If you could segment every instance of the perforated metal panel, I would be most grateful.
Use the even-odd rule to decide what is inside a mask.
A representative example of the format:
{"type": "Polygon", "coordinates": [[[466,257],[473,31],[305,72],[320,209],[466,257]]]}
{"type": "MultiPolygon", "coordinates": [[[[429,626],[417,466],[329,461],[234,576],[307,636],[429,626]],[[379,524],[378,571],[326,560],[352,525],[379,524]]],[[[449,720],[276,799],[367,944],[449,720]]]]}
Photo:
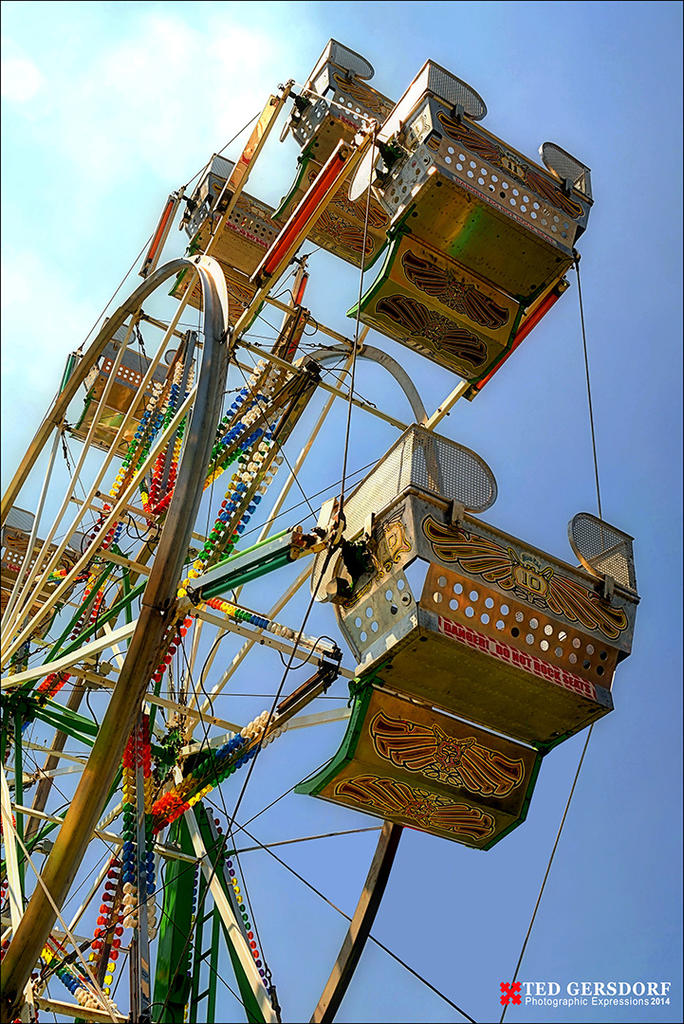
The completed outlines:
{"type": "Polygon", "coordinates": [[[632,538],[622,531],[589,513],[577,513],[569,524],[568,530],[571,547],[583,566],[596,577],[607,575],[623,586],[636,592],[636,582],[633,557],[632,538]]]}
{"type": "Polygon", "coordinates": [[[420,426],[414,424],[401,437],[348,499],[345,505],[347,523],[346,536],[351,539],[361,530],[369,514],[379,512],[390,504],[396,496],[412,485],[448,501],[454,500],[463,504],[466,510],[473,512],[483,512],[492,506],[497,497],[497,485],[492,471],[476,453],[454,441],[435,434],[420,426]]]}
{"type": "Polygon", "coordinates": [[[316,64],[309,78],[309,82],[313,81],[322,68],[329,62],[336,64],[358,78],[369,80],[374,76],[374,68],[366,58],[335,40],[331,39],[316,64]]]}
{"type": "MultiPolygon", "coordinates": [[[[162,363],[153,372],[152,381],[144,395],[139,388],[151,362],[131,339],[131,343],[125,349],[106,403],[91,441],[97,447],[105,451],[111,446],[126,415],[133,404],[135,409],[133,418],[120,441],[117,453],[121,455],[125,454],[132,439],[145,407],[154,391],[159,391],[167,377],[168,367],[162,363]]],[[[107,344],[99,361],[91,370],[85,381],[86,394],[80,419],[71,429],[72,435],[83,440],[90,429],[98,405],[112,372],[115,360],[127,333],[126,327],[122,326],[115,333],[112,341],[107,344]]]]}
{"type": "MultiPolygon", "coordinates": [[[[371,514],[379,515],[392,504],[397,497],[409,488],[414,488],[445,501],[461,503],[466,511],[480,513],[493,506],[498,493],[496,481],[491,470],[481,457],[466,447],[414,424],[405,432],[345,501],[344,510],[346,521],[345,536],[346,540],[354,540],[361,534],[371,514]]],[[[310,584],[312,593],[319,593],[318,581],[326,561],[326,552],[321,552],[315,558],[310,584]]],[[[322,517],[320,524],[325,528],[327,524],[322,517]]]]}
{"type": "Polygon", "coordinates": [[[12,506],[7,515],[3,530],[4,535],[4,529],[20,530],[28,534],[31,531],[35,517],[32,513],[16,506],[12,506]]]}
{"type": "Polygon", "coordinates": [[[362,126],[370,119],[383,123],[395,104],[367,83],[374,75],[374,68],[363,56],[335,41],[331,40],[308,77],[301,95],[309,102],[303,107],[300,101],[295,103],[281,135],[281,142],[290,130],[309,157],[314,157],[320,164],[325,162],[340,138],[351,139],[362,126]]]}
{"type": "Polygon", "coordinates": [[[487,108],[485,102],[475,90],[465,82],[445,70],[438,65],[429,62],[427,66],[428,70],[427,83],[428,90],[451,106],[461,106],[466,115],[473,120],[481,120],[487,115],[487,108]]]}
{"type": "MultiPolygon", "coordinates": [[[[33,525],[34,516],[15,506],[10,510],[2,532],[2,553],[0,559],[0,614],[4,614],[11,593],[26,556],[30,531],[33,525]]],[[[53,580],[43,586],[31,605],[33,615],[40,608],[48,596],[57,587],[57,581],[53,580]]],[[[77,555],[71,546],[64,552],[59,561],[59,568],[70,569],[76,561],[77,555]]],[[[44,542],[36,538],[28,568],[33,568],[44,542]]],[[[46,556],[41,560],[40,571],[42,572],[57,548],[56,544],[51,544],[46,556]]],[[[49,618],[39,627],[38,635],[42,637],[49,628],[50,622],[49,618]]],[[[71,545],[75,542],[72,538],[71,545]]]]}
{"type": "MultiPolygon", "coordinates": [[[[272,218],[273,208],[246,192],[242,192],[232,212],[224,224],[222,232],[216,239],[213,255],[244,273],[250,274],[276,236],[277,228],[272,218]],[[229,257],[237,256],[237,262],[229,257]]],[[[215,209],[215,205],[235,167],[234,162],[214,153],[192,195],[193,211],[185,225],[185,229],[197,248],[204,249],[209,239],[211,217],[215,223],[220,215],[215,209]]],[[[173,293],[179,298],[178,292],[173,293]]]]}
{"type": "Polygon", "coordinates": [[[209,168],[209,172],[219,177],[226,179],[230,176],[235,166],[233,161],[218,154],[214,154],[211,159],[209,168]]]}
{"type": "MultiPolygon", "coordinates": [[[[139,350],[135,343],[131,342],[126,348],[117,372],[117,379],[123,386],[133,390],[137,390],[149,366],[150,359],[139,350]]],[[[121,344],[125,340],[126,330],[122,327],[117,330],[112,341],[107,343],[103,352],[99,368],[100,373],[108,377],[112,368],[121,344]]],[[[167,365],[158,365],[153,372],[153,380],[162,384],[166,379],[167,373],[167,365]]]]}
{"type": "Polygon", "coordinates": [[[590,170],[578,160],[558,145],[550,142],[545,142],[540,147],[539,152],[545,166],[563,180],[568,180],[588,197],[591,198],[591,191],[590,170]]]}

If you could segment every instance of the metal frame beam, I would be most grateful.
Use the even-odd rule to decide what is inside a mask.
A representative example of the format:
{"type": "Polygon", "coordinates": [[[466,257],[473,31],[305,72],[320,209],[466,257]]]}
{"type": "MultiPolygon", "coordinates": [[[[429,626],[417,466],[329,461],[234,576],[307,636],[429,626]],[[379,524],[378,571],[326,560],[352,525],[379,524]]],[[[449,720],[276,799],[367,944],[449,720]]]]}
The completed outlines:
{"type": "Polygon", "coordinates": [[[82,647],[52,662],[44,663],[3,679],[1,686],[2,690],[12,690],[21,684],[41,678],[49,673],[57,673],[78,663],[93,660],[95,655],[122,640],[127,639],[133,635],[137,626],[138,619],[131,623],[123,625],[110,633],[91,641],[82,647]]]}
{"type": "Polygon", "coordinates": [[[106,1012],[95,1009],[89,1009],[77,1004],[73,1004],[42,996],[36,999],[37,1008],[53,1013],[79,1020],[98,1022],[105,1024],[127,1024],[128,1018],[114,1011],[106,1012]]]}
{"type": "MultiPolygon", "coordinates": [[[[170,608],[174,605],[177,587],[201,497],[205,471],[208,464],[225,385],[229,353],[225,342],[229,325],[227,291],[220,265],[208,257],[174,260],[154,272],[128,301],[137,309],[144,299],[185,266],[194,268],[199,275],[204,301],[204,345],[194,408],[190,420],[174,493],[162,532],[152,572],[142,599],[142,608],[122,670],[102,722],[89,759],[88,768],[80,782],[40,878],[41,885],[35,890],[5,955],[3,1003],[8,1011],[14,1010],[47,937],[76,874],[118,768],[124,748],[144,692],[161,656],[170,608]]],[[[125,302],[118,312],[127,311],[125,302]]]]}
{"type": "MultiPolygon", "coordinates": [[[[351,401],[354,406],[394,426],[402,432],[409,428],[407,424],[390,415],[359,399],[352,396],[351,401]]],[[[256,355],[260,358],[278,365],[293,369],[292,364],[280,359],[268,351],[241,338],[240,347],[256,355]]],[[[349,402],[349,394],[347,390],[341,389],[322,381],[318,381],[318,387],[337,397],[342,398],[345,402],[349,402]]],[[[253,368],[236,360],[236,364],[247,372],[252,372],[253,368]]]]}
{"type": "MultiPolygon", "coordinates": [[[[42,811],[38,811],[23,805],[16,805],[15,809],[27,816],[59,825],[63,824],[65,818],[42,811]]],[[[194,863],[197,858],[190,856],[185,856],[175,849],[157,841],[154,845],[154,852],[168,859],[181,860],[194,863]]],[[[92,834],[107,843],[120,847],[123,843],[121,836],[99,827],[93,829],[92,834]]]]}
{"type": "Polygon", "coordinates": [[[190,808],[184,815],[190,834],[196,856],[200,860],[203,874],[221,918],[228,942],[237,956],[240,968],[246,977],[265,1024],[277,1024],[277,1018],[242,930],[238,924],[216,865],[209,856],[194,810],[190,808]]]}
{"type": "MultiPolygon", "coordinates": [[[[198,617],[214,625],[238,634],[246,638],[280,651],[286,654],[291,654],[295,645],[264,632],[253,629],[249,629],[242,625],[220,617],[200,607],[196,612],[198,617]]],[[[302,648],[311,654],[309,661],[314,664],[324,662],[330,653],[330,648],[318,648],[319,639],[302,636],[297,643],[297,650],[302,648]]],[[[355,678],[355,673],[350,670],[341,667],[339,674],[350,679],[355,678]]]]}
{"type": "Polygon", "coordinates": [[[347,933],[330,976],[311,1019],[311,1024],[329,1024],[333,1021],[350,983],[363,951],[384,893],[402,832],[402,826],[385,821],[366,881],[347,933]]]}
{"type": "MultiPolygon", "coordinates": [[[[416,422],[421,423],[427,419],[427,414],[419,393],[410,376],[398,362],[386,352],[374,346],[367,345],[363,343],[369,329],[367,326],[359,337],[358,358],[367,359],[376,363],[388,371],[399,385],[409,402],[416,422]]],[[[314,350],[309,357],[320,363],[338,359],[350,355],[344,346],[332,346],[314,350]]]]}

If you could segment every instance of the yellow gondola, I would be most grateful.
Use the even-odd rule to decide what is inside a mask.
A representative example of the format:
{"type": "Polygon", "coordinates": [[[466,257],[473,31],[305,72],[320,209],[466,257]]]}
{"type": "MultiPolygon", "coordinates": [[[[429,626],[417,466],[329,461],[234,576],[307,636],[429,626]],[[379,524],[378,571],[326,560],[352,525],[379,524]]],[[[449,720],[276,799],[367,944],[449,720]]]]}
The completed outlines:
{"type": "MultiPolygon", "coordinates": [[[[255,290],[249,279],[278,234],[279,226],[275,221],[273,208],[243,190],[230,214],[223,222],[220,232],[213,242],[212,255],[221,264],[226,280],[230,303],[230,319],[233,324],[251,300],[255,290]]],[[[190,237],[189,254],[205,251],[231,195],[224,189],[235,167],[235,163],[215,153],[190,199],[185,218],[185,228],[190,237]]],[[[179,275],[171,292],[173,296],[180,299],[185,295],[189,279],[194,280],[189,302],[199,309],[200,301],[199,285],[194,277],[183,270],[179,275]]]]}
{"type": "Polygon", "coordinates": [[[549,294],[555,294],[574,259],[574,245],[586,227],[592,201],[589,169],[551,142],[540,148],[544,167],[522,155],[478,123],[487,114],[483,99],[466,84],[435,63],[427,61],[381,128],[375,149],[365,157],[349,189],[350,200],[359,201],[369,187],[390,218],[389,236],[394,240],[377,280],[360,300],[360,320],[416,350],[477,385],[497,367],[514,344],[521,316],[532,313],[549,294]],[[494,323],[499,334],[491,336],[494,323]]]}
{"type": "MultiPolygon", "coordinates": [[[[4,615],[8,602],[25,559],[28,545],[34,521],[34,514],[13,505],[9,512],[1,536],[0,577],[0,614],[4,615]]],[[[31,615],[36,614],[59,583],[56,579],[44,584],[31,607],[31,615]]],[[[73,567],[80,553],[68,548],[61,557],[57,569],[59,573],[64,574],[73,567]]],[[[43,541],[37,538],[33,545],[32,554],[28,564],[24,570],[23,581],[33,568],[39,553],[43,546],[43,541]]],[[[46,555],[41,561],[41,573],[57,548],[57,544],[51,544],[46,555]]],[[[36,635],[42,637],[50,629],[51,619],[47,618],[40,626],[36,635]]]]}
{"type": "MultiPolygon", "coordinates": [[[[340,140],[351,141],[360,127],[372,120],[381,125],[393,109],[393,102],[366,83],[374,75],[373,68],[365,58],[334,40],[330,40],[294,103],[282,137],[290,130],[302,149],[296,179],[274,215],[278,219],[287,219],[303,196],[340,140]]],[[[343,183],[309,237],[313,243],[358,266],[362,258],[366,268],[374,262],[386,244],[389,216],[377,200],[371,199],[366,229],[366,196],[353,202],[349,199],[348,185],[343,183]]]]}
{"type": "MultiPolygon", "coordinates": [[[[159,366],[155,369],[150,387],[145,393],[140,393],[140,385],[151,361],[140,351],[127,347],[124,352],[104,409],[98,421],[91,443],[99,449],[107,451],[111,448],[120,427],[133,403],[135,407],[134,417],[120,441],[117,454],[125,455],[139,425],[142,416],[155,390],[160,393],[167,376],[167,366],[159,366]]],[[[69,431],[80,440],[85,440],[93,421],[94,415],[112,370],[120,346],[126,336],[126,331],[121,327],[106,347],[98,363],[91,371],[85,381],[86,395],[82,412],[78,421],[69,431]]]]}
{"type": "MultiPolygon", "coordinates": [[[[313,574],[318,591],[334,602],[340,628],[357,659],[354,712],[341,751],[328,766],[299,790],[485,849],[523,819],[537,768],[533,753],[542,754],[612,710],[611,684],[616,664],[630,653],[637,602],[631,538],[598,518],[580,512],[571,523],[570,541],[583,567],[576,568],[470,515],[489,509],[497,494],[493,473],[473,451],[416,425],[408,429],[344,504],[345,539],[340,556],[323,571],[321,556],[313,574]],[[513,807],[495,794],[494,804],[473,803],[473,790],[453,772],[446,794],[440,759],[464,745],[488,751],[478,755],[484,766],[504,755],[500,737],[506,737],[505,758],[522,758],[526,769],[513,807]],[[488,815],[489,826],[476,834],[443,825],[445,821],[472,822],[473,815],[488,815]],[[431,820],[414,818],[417,799],[442,809],[431,820]],[[384,755],[377,742],[379,714],[384,724],[384,755]],[[462,821],[455,806],[471,808],[462,821]]],[[[328,503],[320,522],[336,512],[328,503]]]]}

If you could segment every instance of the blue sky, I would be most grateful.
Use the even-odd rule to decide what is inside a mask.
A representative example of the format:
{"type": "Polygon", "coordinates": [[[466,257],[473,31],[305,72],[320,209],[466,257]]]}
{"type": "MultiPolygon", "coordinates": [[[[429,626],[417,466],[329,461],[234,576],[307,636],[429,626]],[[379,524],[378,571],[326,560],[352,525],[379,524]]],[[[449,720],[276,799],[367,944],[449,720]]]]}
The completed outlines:
{"type": "MultiPolygon", "coordinates": [[[[375,86],[397,99],[427,57],[472,83],[488,103],[488,128],[530,157],[545,139],[556,141],[592,168],[595,205],[580,247],[605,518],[633,535],[640,595],[634,654],[615,674],[615,712],[597,725],[521,973],[521,980],[671,980],[671,1005],[604,1009],[510,1008],[507,1021],[675,1021],[681,1019],[680,927],[681,575],[681,6],[676,3],[162,3],[3,3],[3,313],[2,376],[3,482],[9,477],[57,386],[67,352],[79,344],[147,238],[169,190],[188,180],[289,76],[302,82],[331,35],[367,56],[376,68],[375,86]]],[[[374,933],[479,1021],[498,1019],[498,983],[511,977],[583,742],[576,736],[546,758],[527,822],[488,855],[406,832],[374,933]]],[[[564,298],[473,404],[459,403],[441,431],[480,452],[498,476],[499,498],[486,520],[568,560],[565,524],[578,510],[596,511],[575,281],[564,298]]],[[[286,1020],[307,1019],[345,929],[341,919],[262,854],[250,854],[250,880],[286,1020]]],[[[459,1017],[376,948],[368,948],[338,1021],[451,1021],[459,1017]]],[[[370,834],[290,847],[285,858],[350,913],[375,842],[370,834]]],[[[317,736],[269,747],[254,777],[245,810],[253,813],[333,751],[339,729],[325,726],[317,736]]],[[[366,818],[293,796],[262,821],[260,840],[363,826],[366,818]]],[[[309,301],[314,314],[349,334],[344,314],[356,297],[357,272],[323,253],[313,262],[309,301]]],[[[275,204],[294,175],[295,147],[273,143],[249,188],[275,204]]],[[[301,481],[310,493],[332,481],[341,455],[341,409],[301,481]]],[[[373,340],[400,356],[432,409],[454,384],[435,367],[375,336],[373,340]]],[[[386,449],[396,435],[354,415],[350,463],[354,469],[386,449]]],[[[408,418],[408,409],[382,376],[362,365],[357,385],[362,394],[408,418]]],[[[278,663],[265,658],[255,670],[264,692],[280,678],[278,663]]],[[[249,591],[252,608],[273,604],[277,580],[249,591]]],[[[332,612],[323,606],[314,624],[329,632],[332,612]]],[[[20,505],[35,501],[36,483],[29,483],[20,505]]],[[[180,251],[174,229],[168,255],[180,251]]]]}

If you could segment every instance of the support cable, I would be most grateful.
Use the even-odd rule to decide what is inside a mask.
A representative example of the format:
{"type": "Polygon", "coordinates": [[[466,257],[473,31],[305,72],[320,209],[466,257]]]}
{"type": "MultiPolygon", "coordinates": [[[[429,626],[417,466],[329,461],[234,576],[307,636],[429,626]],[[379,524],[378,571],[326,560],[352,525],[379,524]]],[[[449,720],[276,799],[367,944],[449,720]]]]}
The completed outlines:
{"type": "MultiPolygon", "coordinates": [[[[178,959],[178,963],[174,971],[169,987],[166,998],[159,1014],[159,1019],[161,1019],[166,1009],[170,996],[171,991],[176,978],[179,972],[180,965],[184,960],[193,936],[197,924],[199,919],[198,913],[191,925],[190,931],[186,938],[182,953],[178,959]]],[[[223,811],[227,820],[227,826],[230,832],[233,820],[227,810],[223,796],[220,787],[220,780],[216,776],[216,787],[223,806],[223,811]]],[[[199,685],[211,706],[211,701],[209,696],[204,689],[202,677],[203,673],[212,651],[216,645],[223,637],[219,635],[214,642],[199,676],[199,685]]],[[[183,657],[186,664],[186,669],[190,683],[195,688],[190,665],[185,649],[185,644],[181,643],[180,647],[183,652],[183,657]]],[[[219,858],[218,856],[213,859],[210,873],[207,882],[207,892],[213,879],[216,874],[219,858]]],[[[209,739],[207,727],[200,710],[200,723],[204,732],[205,742],[209,744],[209,739]]],[[[255,925],[255,929],[258,939],[258,932],[256,928],[255,918],[250,903],[250,909],[252,912],[252,920],[255,925]]],[[[175,879],[177,880],[186,872],[182,869],[175,879]]],[[[213,807],[218,809],[214,803],[205,799],[203,802],[209,803],[213,807]]],[[[165,888],[167,883],[164,881],[161,886],[161,891],[165,888]]],[[[263,954],[263,946],[259,938],[260,947],[263,954]]],[[[155,891],[155,896],[160,891],[159,889],[155,891]]],[[[289,793],[294,787],[291,787],[287,792],[289,793]]],[[[285,794],[276,799],[281,799],[285,794]]],[[[284,683],[285,675],[282,679],[284,683]]],[[[247,891],[245,884],[245,893],[247,891]]],[[[243,877],[243,885],[244,883],[244,875],[243,877]]],[[[211,853],[215,852],[212,849],[211,853]]]]}
{"type": "MultiPolygon", "coordinates": [[[[551,868],[564,826],[585,756],[594,727],[593,722],[588,731],[569,794],[546,869],[523,943],[512,980],[511,985],[515,984],[541,901],[549,876],[551,868]]],[[[504,1019],[509,1005],[505,1003],[500,1018],[500,1024],[503,1024],[504,1019]]]]}
{"type": "MultiPolygon", "coordinates": [[[[262,111],[259,111],[234,135],[230,138],[218,152],[217,155],[221,156],[226,149],[260,117],[262,111]]],[[[185,184],[180,191],[183,192],[196,180],[209,165],[209,163],[205,163],[185,184]]]]}
{"type": "MultiPolygon", "coordinates": [[[[260,937],[257,923],[247,887],[246,880],[238,861],[238,866],[242,876],[244,889],[253,925],[262,955],[264,951],[264,946],[260,937]]],[[[215,787],[220,798],[224,814],[228,823],[227,827],[230,835],[231,830],[229,813],[226,806],[215,763],[211,762],[214,771],[215,787]]],[[[204,740],[207,749],[211,750],[209,732],[201,709],[198,705],[199,715],[199,720],[204,736],[204,740]]],[[[181,647],[190,684],[195,688],[191,667],[185,649],[185,643],[183,640],[181,647]]],[[[206,661],[199,678],[200,687],[203,695],[213,710],[211,699],[204,686],[202,679],[202,675],[206,666],[206,661]]]]}
{"type": "Polygon", "coordinates": [[[113,1021],[115,1020],[110,1003],[93,975],[77,941],[60,912],[40,873],[37,869],[25,845],[17,833],[16,829],[10,821],[8,825],[13,838],[20,846],[27,861],[53,909],[65,933],[78,955],[83,969],[91,984],[101,1008],[104,1013],[109,1015],[113,1021]]]}
{"type": "MultiPolygon", "coordinates": [[[[61,909],[65,910],[92,875],[105,857],[117,856],[119,848],[101,836],[94,836],[105,845],[105,851],[93,867],[75,889],[71,890],[61,909]]],[[[34,775],[39,779],[49,778],[53,789],[63,798],[64,804],[53,813],[57,815],[71,803],[70,799],[55,781],[54,777],[46,776],[43,769],[29,750],[24,747],[23,758],[32,763],[35,769],[34,775]]],[[[26,814],[27,819],[32,815],[26,814]]]]}
{"type": "MultiPolygon", "coordinates": [[[[146,241],[103,308],[77,350],[79,354],[83,348],[114,299],[148,248],[153,237],[152,233],[146,241]]],[[[243,132],[247,130],[260,115],[260,111],[252,117],[232,138],[227,141],[217,155],[221,155],[243,132]]],[[[201,174],[207,165],[206,163],[183,187],[180,191],[184,192],[201,174]]]]}
{"type": "MultiPolygon", "coordinates": [[[[158,1020],[163,1020],[176,980],[180,972],[181,966],[185,961],[195,930],[200,918],[200,909],[198,904],[197,912],[191,924],[190,931],[185,937],[185,942],[170,980],[166,996],[158,1014],[158,1020]]],[[[206,853],[211,857],[219,846],[218,855],[214,857],[209,876],[206,880],[204,899],[209,892],[211,884],[217,872],[217,866],[221,853],[221,841],[210,850],[206,848],[206,853]]],[[[186,874],[195,872],[197,865],[202,863],[198,859],[197,864],[181,869],[176,876],[175,885],[186,874]]],[[[216,970],[214,972],[219,980],[224,984],[246,1010],[244,1003],[216,970]]],[[[166,888],[172,884],[164,879],[161,885],[155,889],[155,897],[164,892],[166,888]]],[[[163,914],[163,899],[161,906],[163,914]]]]}
{"type": "MultiPolygon", "coordinates": [[[[241,1007],[246,1010],[245,1003],[222,976],[216,967],[213,967],[210,960],[206,960],[207,967],[233,996],[241,1007]]],[[[165,917],[174,928],[183,935],[176,919],[171,917],[168,912],[163,909],[163,901],[160,909],[163,917],[165,917]]],[[[161,1020],[161,1016],[166,1008],[168,999],[162,1005],[157,1001],[151,1003],[151,1009],[161,1005],[158,1019],[161,1020]]],[[[164,882],[161,888],[155,894],[163,891],[169,883],[164,882]]],[[[204,894],[203,900],[206,900],[206,896],[209,891],[208,885],[204,894]]],[[[196,918],[200,917],[200,908],[198,904],[196,918]]],[[[185,936],[186,940],[189,940],[190,936],[185,936]]],[[[180,956],[179,961],[184,959],[180,956]]]]}
{"type": "MultiPolygon", "coordinates": [[[[433,992],[459,1013],[472,1024],[476,1024],[475,1020],[466,1012],[415,970],[409,966],[406,962],[371,934],[367,937],[433,992]]],[[[265,850],[278,862],[349,922],[353,919],[330,900],[318,889],[272,851],[268,846],[261,844],[257,838],[243,826],[239,826],[253,842],[257,843],[259,847],[265,850]]]]}
{"type": "Polygon", "coordinates": [[[376,832],[381,830],[383,826],[370,826],[365,828],[349,829],[335,831],[323,834],[306,836],[283,840],[260,845],[256,845],[233,850],[236,856],[247,852],[251,852],[267,848],[304,842],[321,839],[368,832],[376,832]]]}
{"type": "Polygon", "coordinates": [[[152,241],[153,235],[151,234],[145,242],[140,251],[136,256],[133,262],[108,300],[86,336],[78,347],[77,352],[79,355],[98,324],[101,321],[112,302],[125,283],[128,278],[137,265],[152,241]]]}
{"type": "MultiPolygon", "coordinates": [[[[254,756],[250,761],[247,774],[240,792],[232,815],[228,813],[217,779],[217,788],[226,817],[228,830],[232,837],[233,831],[241,831],[245,827],[235,824],[235,817],[247,787],[253,767],[262,748],[264,736],[267,732],[286,679],[291,667],[293,659],[310,613],[313,606],[318,588],[317,584],[306,611],[302,624],[273,702],[269,715],[254,756]]],[[[251,820],[268,809],[293,790],[295,786],[292,786],[254,816],[251,820]]],[[[196,921],[195,921],[186,940],[183,952],[179,959],[179,963],[183,960],[193,934],[196,921]]],[[[215,859],[207,882],[210,886],[217,869],[218,859],[215,859]]],[[[203,718],[199,717],[205,734],[205,739],[209,738],[203,718]]],[[[168,994],[161,1012],[162,1015],[170,998],[168,994]]],[[[172,984],[180,968],[176,967],[172,980],[172,984]]],[[[223,637],[219,636],[214,643],[214,646],[223,637]]],[[[216,806],[212,801],[204,800],[212,806],[216,806]]],[[[200,672],[200,686],[203,687],[200,672]]],[[[183,649],[185,658],[185,646],[181,645],[183,649]]],[[[254,914],[251,918],[254,922],[254,914]]],[[[263,944],[261,948],[263,953],[263,944]]]]}
{"type": "MultiPolygon", "coordinates": [[[[369,179],[366,195],[362,248],[360,260],[360,271],[354,336],[352,352],[353,356],[349,386],[347,415],[344,441],[342,475],[339,505],[339,517],[342,522],[344,503],[351,421],[360,328],[360,321],[361,303],[363,291],[364,267],[370,208],[371,184],[372,174],[369,179]]],[[[377,122],[373,130],[373,138],[371,150],[371,168],[373,165],[378,127],[377,122]]]]}
{"type": "MultiPolygon", "coordinates": [[[[268,971],[270,977],[270,968],[268,965],[268,961],[264,954],[264,945],[259,933],[256,915],[251,900],[247,884],[246,875],[240,861],[238,850],[234,850],[234,854],[240,876],[242,880],[242,885],[250,915],[250,919],[261,954],[264,965],[268,971]]],[[[230,839],[234,843],[232,827],[228,826],[226,840],[230,839]]]]}
{"type": "Polygon", "coordinates": [[[599,479],[599,473],[596,437],[590,377],[587,340],[579,264],[580,264],[580,255],[575,252],[575,267],[577,278],[580,317],[581,325],[588,405],[596,489],[598,512],[599,518],[602,519],[602,506],[599,479]]]}
{"type": "MultiPolygon", "coordinates": [[[[278,441],[276,441],[278,454],[282,457],[290,472],[309,509],[312,516],[315,516],[315,512],[311,503],[307,495],[284,450],[284,446],[278,441]]],[[[274,429],[276,423],[279,418],[282,424],[286,420],[287,410],[279,416],[276,410],[275,418],[271,420],[272,413],[266,404],[257,394],[256,398],[256,402],[262,416],[270,429],[274,429]]],[[[248,379],[242,367],[238,366],[239,371],[242,375],[245,385],[248,385],[248,379]]],[[[281,390],[285,390],[285,384],[281,390]]]]}
{"type": "Polygon", "coordinates": [[[240,806],[267,734],[288,675],[292,667],[297,650],[316,599],[321,582],[333,553],[334,548],[329,548],[325,557],[322,570],[310,598],[298,633],[296,637],[265,724],[256,747],[254,755],[250,760],[245,778],[232,813],[228,820],[228,827],[232,829],[240,806]]]}
{"type": "MultiPolygon", "coordinates": [[[[511,984],[515,984],[529,940],[565,823],[594,727],[593,722],[588,731],[557,833],[533,910],[528,928],[524,939],[511,984]]],[[[586,330],[579,266],[580,258],[579,254],[575,252],[575,268],[577,276],[579,305],[587,394],[595,480],[598,515],[602,519],[602,507],[599,478],[599,470],[590,376],[586,330]]],[[[503,1024],[508,1005],[504,1004],[499,1023],[503,1024]]]]}

